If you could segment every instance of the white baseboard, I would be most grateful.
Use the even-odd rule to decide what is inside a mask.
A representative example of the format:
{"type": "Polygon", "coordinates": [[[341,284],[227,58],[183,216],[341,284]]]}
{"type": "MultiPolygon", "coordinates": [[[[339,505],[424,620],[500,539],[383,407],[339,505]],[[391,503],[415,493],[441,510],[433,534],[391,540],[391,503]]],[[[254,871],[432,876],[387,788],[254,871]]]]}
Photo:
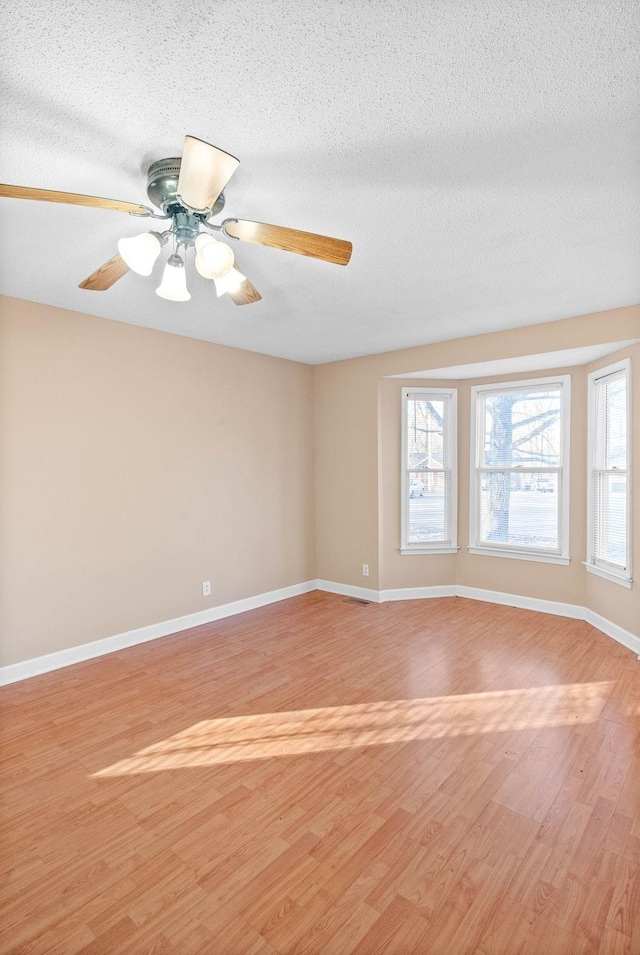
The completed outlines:
{"type": "Polygon", "coordinates": [[[380,591],[323,580],[311,580],[158,623],[147,626],[8,666],[0,667],[0,686],[6,685],[146,642],[186,630],[316,590],[379,603],[391,601],[440,598],[456,596],[583,620],[632,651],[640,658],[640,638],[596,613],[582,606],[457,585],[391,589],[380,591]]]}
{"type": "Polygon", "coordinates": [[[109,637],[0,668],[0,686],[6,685],[133,646],[212,622],[233,615],[262,607],[266,605],[306,593],[317,589],[317,580],[310,580],[305,582],[221,605],[180,617],[128,631],[109,637]]]}
{"type": "Polygon", "coordinates": [[[497,592],[483,589],[457,585],[456,590],[456,595],[461,597],[550,614],[575,619],[584,620],[585,609],[581,606],[502,592],[497,592]]]}
{"type": "Polygon", "coordinates": [[[557,616],[568,617],[574,619],[583,620],[632,651],[640,658],[640,637],[635,635],[591,610],[583,606],[484,590],[477,588],[458,586],[457,590],[458,596],[546,613],[557,616]]]}
{"type": "Polygon", "coordinates": [[[456,585],[441,585],[437,586],[392,589],[380,591],[381,602],[420,599],[430,599],[442,597],[450,597],[458,595],[456,585]]]}
{"type": "Polygon", "coordinates": [[[357,586],[337,583],[320,579],[316,581],[317,589],[331,593],[378,603],[382,602],[381,595],[382,592],[357,586]]]}
{"type": "Polygon", "coordinates": [[[332,593],[363,598],[378,603],[390,601],[421,599],[455,596],[540,612],[585,621],[632,651],[640,658],[640,638],[596,613],[582,606],[566,603],[452,584],[428,587],[405,588],[377,591],[337,583],[317,580],[317,588],[332,593]]]}
{"type": "Polygon", "coordinates": [[[584,620],[590,624],[632,651],[637,655],[640,661],[640,638],[628,631],[591,610],[585,608],[585,613],[584,620]]]}

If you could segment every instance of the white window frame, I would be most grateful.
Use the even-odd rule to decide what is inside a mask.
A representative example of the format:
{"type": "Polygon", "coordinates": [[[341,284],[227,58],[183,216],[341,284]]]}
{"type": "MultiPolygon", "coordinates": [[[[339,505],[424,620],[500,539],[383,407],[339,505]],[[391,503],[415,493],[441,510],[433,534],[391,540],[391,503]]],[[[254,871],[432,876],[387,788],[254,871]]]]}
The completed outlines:
{"type": "Polygon", "coordinates": [[[570,565],[569,546],[570,512],[570,431],[571,409],[571,375],[565,375],[472,386],[471,392],[471,450],[469,552],[473,554],[566,565],[570,565]],[[505,544],[494,545],[480,540],[478,529],[480,514],[479,496],[481,487],[480,466],[484,437],[484,421],[479,419],[485,403],[477,399],[487,393],[512,393],[519,390],[526,391],[532,387],[558,385],[561,389],[562,462],[560,467],[531,469],[543,473],[557,473],[561,489],[559,504],[560,509],[559,546],[558,550],[545,550],[505,544]]]}
{"type": "Polygon", "coordinates": [[[457,478],[457,388],[414,388],[408,387],[402,390],[401,516],[401,544],[400,551],[403,556],[426,554],[448,554],[457,553],[457,499],[458,495],[457,478]],[[451,498],[450,521],[451,539],[447,541],[409,543],[409,514],[410,474],[415,472],[432,473],[449,473],[451,498]],[[441,469],[417,468],[409,468],[408,453],[408,416],[407,411],[409,398],[444,400],[445,420],[443,432],[444,458],[448,466],[441,469]]]}
{"type": "Polygon", "coordinates": [[[631,589],[633,583],[632,570],[632,435],[631,420],[632,416],[631,359],[627,358],[588,374],[588,438],[587,461],[587,556],[584,565],[589,572],[631,589]],[[626,427],[627,451],[626,484],[627,491],[626,536],[627,551],[624,568],[596,557],[593,551],[594,531],[594,472],[604,470],[596,467],[594,459],[596,448],[596,396],[598,383],[604,379],[622,373],[626,375],[627,418],[626,427]]]}

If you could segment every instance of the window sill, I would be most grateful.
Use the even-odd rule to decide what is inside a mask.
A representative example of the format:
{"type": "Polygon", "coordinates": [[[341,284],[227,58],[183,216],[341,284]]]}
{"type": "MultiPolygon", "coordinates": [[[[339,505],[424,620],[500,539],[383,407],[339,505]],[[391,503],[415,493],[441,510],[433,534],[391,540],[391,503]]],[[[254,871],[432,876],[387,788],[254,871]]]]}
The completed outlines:
{"type": "Polygon", "coordinates": [[[586,562],[582,562],[588,572],[607,580],[623,586],[632,590],[633,580],[634,579],[617,574],[614,572],[609,572],[601,568],[586,562]]]}
{"type": "Polygon", "coordinates": [[[479,555],[521,560],[548,563],[569,566],[571,558],[558,555],[539,553],[540,554],[521,551],[513,551],[490,547],[470,546],[468,548],[469,553],[479,555]]]}
{"type": "Polygon", "coordinates": [[[421,555],[426,555],[430,554],[435,555],[452,554],[456,554],[459,549],[457,546],[439,546],[437,545],[433,547],[422,547],[418,546],[414,547],[401,547],[400,552],[402,556],[421,555]]]}

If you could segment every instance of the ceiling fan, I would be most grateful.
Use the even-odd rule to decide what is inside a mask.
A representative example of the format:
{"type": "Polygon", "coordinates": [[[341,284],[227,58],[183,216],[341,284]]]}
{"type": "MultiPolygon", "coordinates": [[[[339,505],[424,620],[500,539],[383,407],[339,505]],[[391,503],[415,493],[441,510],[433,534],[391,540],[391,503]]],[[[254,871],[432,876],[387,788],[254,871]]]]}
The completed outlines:
{"type": "Polygon", "coordinates": [[[232,248],[210,233],[220,233],[226,238],[264,245],[344,265],[349,262],[352,250],[351,242],[284,227],[229,217],[217,225],[208,220],[221,212],[225,204],[224,189],[239,165],[239,160],[226,152],[195,137],[187,135],[182,158],[168,158],[152,163],[147,173],[147,196],[160,213],[145,205],[72,193],[0,184],[0,196],[96,207],[126,212],[133,216],[168,221],[170,227],[163,232],[152,231],[119,240],[117,253],[78,285],[83,289],[101,291],[108,289],[129,270],[148,277],[163,247],[171,243],[173,250],[166,263],[161,284],[155,291],[159,296],[172,301],[185,301],[191,298],[186,286],[185,265],[187,250],[194,247],[196,270],[204,277],[214,281],[218,296],[228,293],[236,305],[244,305],[259,301],[262,297],[239,267],[232,248]]]}

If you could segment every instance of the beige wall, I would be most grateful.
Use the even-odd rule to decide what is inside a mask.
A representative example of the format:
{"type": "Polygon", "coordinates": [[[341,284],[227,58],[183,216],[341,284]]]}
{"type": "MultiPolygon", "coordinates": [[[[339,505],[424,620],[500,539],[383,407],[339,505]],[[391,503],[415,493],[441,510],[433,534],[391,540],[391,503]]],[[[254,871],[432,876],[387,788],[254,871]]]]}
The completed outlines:
{"type": "Polygon", "coordinates": [[[374,589],[378,588],[378,442],[377,377],[355,362],[339,362],[315,367],[315,405],[316,487],[322,489],[316,500],[317,577],[323,580],[362,585],[362,563],[369,563],[371,574],[363,583],[374,589]]]}
{"type": "Polygon", "coordinates": [[[0,615],[2,663],[6,665],[315,577],[315,544],[312,369],[308,366],[23,301],[4,299],[1,304],[0,431],[2,498],[0,561],[2,592],[0,615]],[[212,580],[212,598],[201,597],[201,581],[212,580]]]}
{"type": "MultiPolygon", "coordinates": [[[[453,583],[584,605],[635,634],[640,632],[640,588],[626,589],[585,573],[586,373],[593,368],[572,368],[571,567],[467,554],[470,382],[459,382],[459,552],[457,556],[399,556],[400,466],[400,390],[404,382],[383,377],[420,370],[640,337],[640,306],[546,324],[312,367],[12,299],[3,299],[0,311],[0,475],[2,482],[0,645],[4,665],[314,578],[382,590],[453,583]],[[200,582],[212,580],[212,598],[201,598],[200,582]],[[362,577],[362,563],[370,564],[370,578],[362,577]]],[[[634,442],[634,538],[637,569],[640,551],[640,441],[634,442]]],[[[634,420],[640,422],[640,345],[624,351],[635,359],[634,420]]]]}
{"type": "MultiPolygon", "coordinates": [[[[570,566],[469,555],[468,550],[470,381],[459,382],[459,556],[402,556],[398,553],[400,517],[400,389],[411,380],[411,371],[534,354],[640,337],[640,305],[538,326],[533,326],[319,366],[314,369],[316,402],[317,514],[318,577],[342,583],[380,590],[451,583],[586,606],[596,599],[593,609],[634,633],[640,633],[640,612],[637,583],[632,591],[587,576],[582,563],[586,555],[585,525],[586,491],[586,367],[541,372],[542,376],[563,371],[572,375],[571,487],[570,566]],[[371,578],[362,578],[361,563],[370,563],[371,578]],[[384,378],[405,373],[408,380],[384,378]]],[[[636,501],[640,499],[640,466],[636,466],[634,482],[636,501]]],[[[636,567],[640,549],[638,509],[636,505],[636,567]]],[[[535,377],[535,371],[520,375],[485,380],[535,377]]],[[[624,352],[635,356],[639,367],[638,345],[624,352]]],[[[633,389],[637,406],[639,387],[633,389]]]]}

